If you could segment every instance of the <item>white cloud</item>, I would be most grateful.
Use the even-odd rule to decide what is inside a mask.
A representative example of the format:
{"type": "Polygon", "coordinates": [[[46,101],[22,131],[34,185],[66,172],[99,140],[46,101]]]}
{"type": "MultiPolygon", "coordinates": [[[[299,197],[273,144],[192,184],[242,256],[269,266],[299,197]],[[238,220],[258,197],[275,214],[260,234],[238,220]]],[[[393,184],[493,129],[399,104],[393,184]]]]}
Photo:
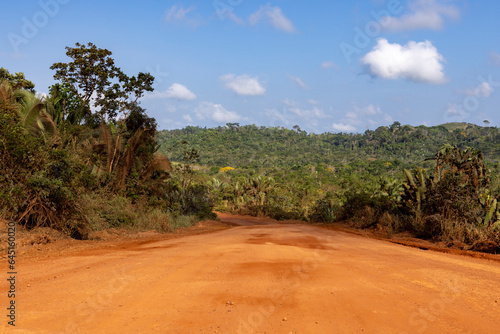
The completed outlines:
{"type": "Polygon", "coordinates": [[[258,11],[250,15],[249,19],[250,25],[257,25],[262,21],[266,21],[276,28],[276,29],[284,31],[288,33],[292,33],[296,32],[296,29],[292,22],[284,15],[280,7],[277,6],[273,7],[268,2],[265,6],[261,6],[258,11]]]}
{"type": "Polygon", "coordinates": [[[355,105],[354,108],[355,108],[355,112],[359,115],[369,116],[373,116],[382,113],[381,109],[379,106],[375,106],[372,104],[369,105],[363,108],[359,108],[359,107],[355,105]]]}
{"type": "Polygon", "coordinates": [[[444,116],[444,120],[448,122],[457,121],[462,121],[468,118],[469,114],[464,109],[463,105],[457,104],[453,104],[449,103],[445,112],[444,116]]]}
{"type": "MultiPolygon", "coordinates": [[[[293,100],[286,99],[282,102],[285,104],[284,111],[287,115],[294,114],[302,118],[307,121],[313,118],[328,118],[329,116],[321,109],[316,106],[314,106],[310,109],[300,108],[299,103],[293,100]]],[[[315,104],[311,102],[318,102],[313,100],[308,101],[313,105],[315,104]]]]}
{"type": "Polygon", "coordinates": [[[390,17],[390,16],[382,18],[380,22],[385,31],[396,32],[425,29],[439,30],[443,28],[445,18],[457,19],[460,18],[460,11],[456,6],[443,3],[447,1],[429,0],[416,0],[414,1],[410,1],[408,5],[410,10],[407,14],[405,14],[400,17],[390,17]]]}
{"type": "Polygon", "coordinates": [[[253,96],[264,95],[266,91],[265,89],[259,81],[257,77],[253,78],[247,75],[236,76],[232,74],[228,74],[220,77],[220,78],[225,84],[226,88],[230,89],[239,95],[249,96],[253,96]]]}
{"type": "Polygon", "coordinates": [[[356,127],[353,126],[348,124],[340,123],[333,123],[332,126],[333,130],[341,132],[354,132],[357,130],[356,127]]]}
{"type": "Polygon", "coordinates": [[[194,122],[193,121],[192,117],[188,114],[187,114],[183,116],[183,118],[186,122],[190,123],[194,122]]]}
{"type": "Polygon", "coordinates": [[[496,66],[500,66],[500,54],[496,52],[491,52],[490,55],[490,59],[492,63],[496,66]]]}
{"type": "Polygon", "coordinates": [[[371,104],[361,107],[353,103],[353,110],[346,113],[343,118],[339,120],[340,122],[333,124],[334,130],[346,132],[352,132],[357,131],[358,127],[371,127],[371,128],[383,125],[394,122],[391,116],[383,112],[380,107],[375,105],[371,104]]]}
{"type": "Polygon", "coordinates": [[[181,100],[192,100],[196,99],[196,95],[190,91],[187,87],[183,85],[178,83],[174,83],[167,89],[166,94],[168,98],[176,99],[181,100]]]}
{"type": "Polygon", "coordinates": [[[196,115],[198,119],[202,120],[206,119],[210,119],[219,123],[235,122],[240,120],[243,118],[235,112],[226,110],[221,104],[217,104],[210,102],[201,102],[195,110],[196,115]]]}
{"type": "Polygon", "coordinates": [[[193,100],[197,98],[195,94],[190,91],[187,87],[183,85],[178,83],[173,83],[167,90],[163,92],[155,92],[146,94],[145,99],[166,99],[187,100],[193,100]]]}
{"type": "Polygon", "coordinates": [[[309,100],[306,106],[302,107],[299,102],[289,99],[284,99],[282,108],[278,109],[267,109],[265,112],[265,116],[273,126],[282,126],[289,127],[294,125],[298,125],[303,129],[316,129],[321,126],[322,127],[326,125],[325,119],[331,118],[332,117],[316,104],[320,103],[314,100],[309,100]]]}
{"type": "Polygon", "coordinates": [[[309,99],[308,102],[313,105],[317,105],[321,103],[320,102],[316,100],[312,99],[309,99]]]}
{"type": "Polygon", "coordinates": [[[322,69],[323,68],[325,69],[336,68],[334,69],[339,68],[334,62],[330,61],[326,61],[321,64],[322,69]]]}
{"type": "Polygon", "coordinates": [[[300,78],[290,75],[288,75],[289,80],[290,79],[296,83],[304,89],[308,89],[308,87],[300,78]]]}
{"type": "Polygon", "coordinates": [[[494,90],[488,82],[483,82],[478,86],[474,88],[468,89],[464,91],[459,91],[460,94],[463,94],[469,96],[481,97],[486,98],[490,96],[493,92],[494,90]]]}
{"type": "Polygon", "coordinates": [[[191,27],[196,28],[203,23],[198,19],[190,18],[189,19],[188,14],[195,11],[197,7],[193,6],[186,9],[174,5],[168,10],[166,14],[165,19],[167,23],[172,23],[183,24],[191,27]]]}
{"type": "Polygon", "coordinates": [[[384,115],[380,107],[381,106],[375,106],[372,104],[362,107],[360,107],[354,103],[353,108],[354,110],[346,113],[343,121],[351,125],[359,126],[366,125],[368,123],[372,125],[380,123],[380,118],[382,117],[387,118],[388,115],[384,115]]]}
{"type": "Polygon", "coordinates": [[[317,107],[313,107],[312,109],[302,109],[298,107],[291,107],[289,110],[298,116],[308,120],[312,118],[326,118],[328,117],[324,112],[323,110],[317,107]]]}
{"type": "Polygon", "coordinates": [[[445,59],[429,41],[421,42],[410,41],[404,46],[396,43],[391,44],[385,39],[382,38],[377,40],[377,45],[367,54],[361,59],[362,63],[366,65],[369,73],[376,76],[387,79],[398,79],[403,78],[415,82],[422,82],[436,84],[444,83],[446,80],[443,70],[443,63],[445,59]]]}
{"type": "Polygon", "coordinates": [[[227,17],[232,21],[240,25],[244,25],[245,24],[244,20],[235,15],[233,11],[232,10],[228,10],[226,13],[226,17],[227,17]]]}

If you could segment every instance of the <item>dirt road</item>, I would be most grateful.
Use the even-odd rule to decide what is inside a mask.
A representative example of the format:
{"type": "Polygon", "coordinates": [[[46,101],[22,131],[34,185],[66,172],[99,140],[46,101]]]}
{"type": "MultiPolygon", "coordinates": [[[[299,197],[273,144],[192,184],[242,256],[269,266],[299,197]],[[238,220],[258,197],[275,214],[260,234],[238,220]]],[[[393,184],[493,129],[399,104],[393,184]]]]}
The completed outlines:
{"type": "MultiPolygon", "coordinates": [[[[18,265],[16,327],[12,330],[3,314],[0,332],[27,333],[278,333],[500,333],[500,262],[432,252],[350,234],[306,225],[257,225],[263,221],[225,217],[236,226],[210,233],[165,240],[110,245],[80,250],[74,254],[41,259],[21,259],[18,265]]],[[[2,307],[6,315],[6,279],[1,279],[2,307]]]]}

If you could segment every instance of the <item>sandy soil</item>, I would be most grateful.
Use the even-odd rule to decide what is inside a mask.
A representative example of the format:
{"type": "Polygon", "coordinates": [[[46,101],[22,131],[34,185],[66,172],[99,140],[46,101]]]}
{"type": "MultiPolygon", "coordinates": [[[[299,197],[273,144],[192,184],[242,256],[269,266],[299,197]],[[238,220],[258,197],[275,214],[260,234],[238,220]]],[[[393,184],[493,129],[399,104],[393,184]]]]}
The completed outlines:
{"type": "MultiPolygon", "coordinates": [[[[221,215],[222,222],[204,222],[173,235],[163,235],[149,232],[134,236],[113,231],[104,233],[90,241],[56,240],[35,242],[21,248],[17,266],[16,328],[8,327],[5,315],[1,316],[0,332],[17,333],[322,333],[500,333],[500,256],[483,259],[410,247],[351,233],[292,222],[285,224],[262,218],[221,215]]],[[[0,283],[0,306],[6,312],[8,286],[5,278],[0,283]]],[[[6,277],[7,265],[3,256],[1,266],[6,277]]]]}

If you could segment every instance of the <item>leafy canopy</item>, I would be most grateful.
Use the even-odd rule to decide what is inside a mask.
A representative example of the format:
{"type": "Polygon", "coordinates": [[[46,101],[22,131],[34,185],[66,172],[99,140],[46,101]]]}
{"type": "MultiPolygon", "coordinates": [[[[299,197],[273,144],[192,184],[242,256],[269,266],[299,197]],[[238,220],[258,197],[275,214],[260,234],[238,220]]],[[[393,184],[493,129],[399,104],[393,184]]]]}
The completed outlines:
{"type": "Polygon", "coordinates": [[[35,84],[29,80],[26,79],[24,73],[20,72],[16,73],[17,74],[12,74],[6,69],[2,67],[1,69],[0,67],[0,81],[6,80],[10,85],[13,91],[14,90],[23,89],[34,93],[34,90],[35,84]]]}
{"type": "Polygon", "coordinates": [[[107,119],[111,120],[121,113],[127,115],[129,110],[146,91],[151,91],[154,78],[151,74],[141,72],[136,76],[129,77],[116,66],[112,56],[112,52],[106,49],[97,48],[93,43],[84,44],[76,43],[74,47],[66,47],[66,55],[73,61],[66,63],[60,62],[52,64],[51,69],[55,71],[54,79],[60,81],[63,86],[71,88],[81,101],[79,108],[74,112],[83,116],[87,122],[96,123],[107,119]]]}

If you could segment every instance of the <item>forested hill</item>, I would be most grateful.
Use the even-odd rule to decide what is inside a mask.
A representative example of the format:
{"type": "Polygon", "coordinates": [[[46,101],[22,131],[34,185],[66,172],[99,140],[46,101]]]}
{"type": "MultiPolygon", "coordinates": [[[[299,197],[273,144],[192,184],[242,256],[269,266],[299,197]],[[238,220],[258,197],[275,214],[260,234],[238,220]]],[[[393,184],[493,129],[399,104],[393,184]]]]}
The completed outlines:
{"type": "Polygon", "coordinates": [[[292,130],[280,127],[258,127],[254,125],[239,126],[235,123],[230,123],[223,127],[213,128],[204,128],[189,126],[183,129],[161,131],[158,135],[160,151],[168,155],[172,161],[182,161],[182,154],[187,145],[176,145],[184,141],[189,142],[189,147],[198,150],[201,165],[222,167],[226,166],[255,168],[266,167],[289,167],[309,165],[336,167],[361,165],[378,170],[383,167],[398,169],[412,165],[422,165],[425,159],[433,156],[440,147],[445,144],[457,145],[459,148],[472,147],[482,151],[490,168],[497,169],[500,152],[500,130],[495,127],[483,127],[466,123],[450,123],[431,127],[421,126],[415,127],[394,122],[392,125],[379,127],[375,130],[368,130],[362,134],[333,133],[309,134],[295,126],[292,130]]]}

